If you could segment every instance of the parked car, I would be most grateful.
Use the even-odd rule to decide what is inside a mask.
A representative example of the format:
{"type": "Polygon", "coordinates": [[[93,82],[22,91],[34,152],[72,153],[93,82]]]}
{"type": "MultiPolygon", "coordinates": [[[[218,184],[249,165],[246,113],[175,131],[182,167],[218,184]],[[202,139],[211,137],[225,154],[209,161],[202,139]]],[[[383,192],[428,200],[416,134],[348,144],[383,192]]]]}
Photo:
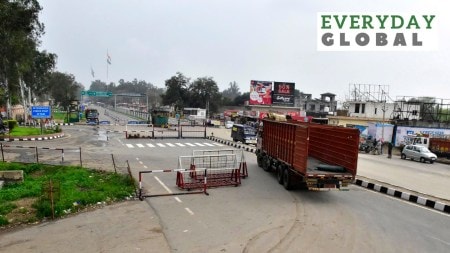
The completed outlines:
{"type": "Polygon", "coordinates": [[[412,160],[423,162],[423,163],[428,161],[432,164],[437,158],[436,154],[432,153],[428,148],[422,146],[416,145],[406,145],[403,149],[401,154],[401,158],[404,159],[409,158],[412,160]]]}
{"type": "Polygon", "coordinates": [[[231,129],[234,123],[233,121],[226,121],[225,124],[225,128],[227,129],[231,129]]]}

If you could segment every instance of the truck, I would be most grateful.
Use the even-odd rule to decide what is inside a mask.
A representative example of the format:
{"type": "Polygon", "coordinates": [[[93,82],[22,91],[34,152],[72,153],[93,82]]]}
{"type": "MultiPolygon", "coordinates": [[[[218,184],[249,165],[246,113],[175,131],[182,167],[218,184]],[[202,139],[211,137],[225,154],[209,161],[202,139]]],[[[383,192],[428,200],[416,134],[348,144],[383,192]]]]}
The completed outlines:
{"type": "Polygon", "coordinates": [[[450,136],[445,136],[441,138],[431,138],[429,142],[429,147],[430,151],[434,153],[439,157],[445,157],[448,159],[450,159],[450,136]]]}
{"type": "Polygon", "coordinates": [[[87,125],[88,124],[93,124],[98,125],[99,123],[99,113],[97,109],[95,109],[89,108],[85,110],[85,116],[87,125]]]}
{"type": "Polygon", "coordinates": [[[267,171],[275,171],[278,182],[283,185],[285,189],[289,190],[296,186],[300,186],[309,190],[324,190],[335,189],[344,190],[355,178],[357,170],[359,139],[359,130],[354,128],[346,128],[342,127],[292,121],[281,122],[269,119],[263,119],[258,132],[258,140],[256,152],[258,166],[267,171]]]}

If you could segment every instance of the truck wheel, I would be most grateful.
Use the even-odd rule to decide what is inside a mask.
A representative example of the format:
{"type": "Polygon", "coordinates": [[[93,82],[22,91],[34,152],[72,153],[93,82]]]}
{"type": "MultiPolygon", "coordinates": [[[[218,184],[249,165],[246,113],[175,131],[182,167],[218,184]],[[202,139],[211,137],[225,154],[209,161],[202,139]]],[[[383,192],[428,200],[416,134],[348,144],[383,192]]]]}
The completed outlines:
{"type": "Polygon", "coordinates": [[[291,190],[292,188],[291,177],[291,173],[289,169],[287,168],[286,167],[283,171],[283,185],[286,190],[291,190]]]}
{"type": "Polygon", "coordinates": [[[280,165],[279,167],[278,165],[276,172],[277,176],[277,180],[279,184],[283,184],[283,173],[284,169],[283,167],[285,166],[280,165]]]}
{"type": "Polygon", "coordinates": [[[266,171],[270,171],[270,158],[267,156],[266,155],[263,159],[262,166],[262,168],[266,171]]]}
{"type": "Polygon", "coordinates": [[[257,151],[256,153],[257,159],[257,163],[258,167],[262,167],[263,159],[263,157],[260,152],[257,151]]]}

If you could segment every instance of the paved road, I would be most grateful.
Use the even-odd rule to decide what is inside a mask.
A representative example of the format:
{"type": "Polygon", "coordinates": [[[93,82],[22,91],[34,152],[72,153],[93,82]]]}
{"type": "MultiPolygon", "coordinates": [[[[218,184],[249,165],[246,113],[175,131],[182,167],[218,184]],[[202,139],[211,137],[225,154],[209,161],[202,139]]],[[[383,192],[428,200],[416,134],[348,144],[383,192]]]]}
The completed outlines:
{"type": "MultiPolygon", "coordinates": [[[[276,183],[274,175],[265,172],[256,166],[255,155],[246,153],[250,177],[244,180],[240,187],[228,187],[209,190],[211,196],[193,195],[147,199],[143,202],[131,201],[61,220],[7,233],[0,233],[0,252],[121,252],[126,251],[149,252],[300,252],[321,252],[331,250],[335,252],[359,252],[363,249],[370,252],[447,252],[450,245],[449,216],[354,186],[347,192],[308,192],[296,190],[289,192],[276,183]]],[[[119,134],[110,136],[109,140],[102,140],[95,129],[86,130],[71,129],[71,134],[84,137],[76,141],[96,153],[116,153],[119,161],[128,160],[135,176],[139,170],[147,169],[174,168],[178,155],[190,155],[193,149],[210,149],[223,148],[207,140],[151,140],[155,147],[148,146],[144,140],[126,140],[119,134]],[[185,143],[210,143],[214,146],[190,146],[185,143]]],[[[166,193],[168,189],[176,191],[173,174],[166,173],[145,178],[145,188],[152,192],[166,193]]],[[[219,129],[208,129],[214,131],[218,137],[219,129]]],[[[58,140],[57,144],[64,144],[64,140],[58,140]]]]}

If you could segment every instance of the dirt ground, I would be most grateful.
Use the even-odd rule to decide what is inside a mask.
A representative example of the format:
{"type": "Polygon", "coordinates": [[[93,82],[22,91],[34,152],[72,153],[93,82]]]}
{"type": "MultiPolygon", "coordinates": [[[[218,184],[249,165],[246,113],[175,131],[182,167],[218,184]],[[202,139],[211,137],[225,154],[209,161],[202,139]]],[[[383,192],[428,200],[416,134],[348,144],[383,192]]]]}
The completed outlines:
{"type": "Polygon", "coordinates": [[[94,252],[169,252],[171,251],[162,230],[159,219],[146,201],[133,200],[118,203],[88,212],[80,213],[70,217],[54,221],[50,221],[30,226],[0,231],[0,252],[16,253],[41,252],[94,252]]]}

